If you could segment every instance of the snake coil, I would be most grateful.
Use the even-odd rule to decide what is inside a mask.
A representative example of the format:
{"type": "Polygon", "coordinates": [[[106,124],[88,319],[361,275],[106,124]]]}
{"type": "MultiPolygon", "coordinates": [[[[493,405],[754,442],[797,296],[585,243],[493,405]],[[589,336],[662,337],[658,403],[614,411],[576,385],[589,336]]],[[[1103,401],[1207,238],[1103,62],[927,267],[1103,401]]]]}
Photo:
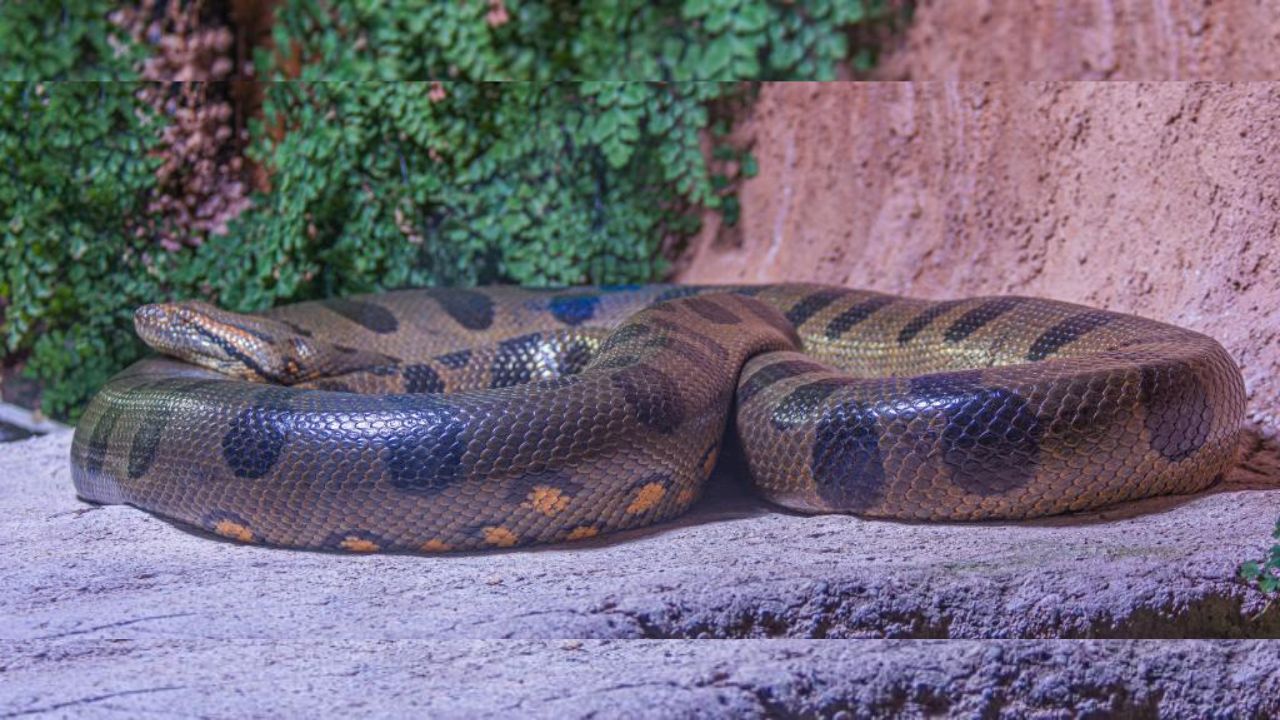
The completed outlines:
{"type": "Polygon", "coordinates": [[[938,302],[820,285],[780,284],[742,287],[634,286],[541,291],[506,288],[412,290],[278,307],[259,315],[234,314],[197,301],[144,307],[136,315],[138,334],[167,356],[142,360],[111,379],[91,402],[76,430],[71,456],[76,491],[89,502],[127,504],[237,540],[300,548],[437,552],[574,540],[659,522],[685,511],[700,495],[732,419],[758,492],[772,502],[806,512],[847,512],[869,517],[920,520],[1020,519],[1089,509],[1134,498],[1202,490],[1234,462],[1244,407],[1243,379],[1228,353],[1210,337],[1159,322],[1050,300],[993,296],[938,302]]]}

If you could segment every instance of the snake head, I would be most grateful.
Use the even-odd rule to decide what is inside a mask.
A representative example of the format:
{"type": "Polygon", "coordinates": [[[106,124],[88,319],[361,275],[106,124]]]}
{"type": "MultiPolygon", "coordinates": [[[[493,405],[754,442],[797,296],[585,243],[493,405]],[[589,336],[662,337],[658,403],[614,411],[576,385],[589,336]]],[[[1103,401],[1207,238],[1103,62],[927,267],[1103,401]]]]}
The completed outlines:
{"type": "Polygon", "coordinates": [[[140,338],[155,350],[236,378],[286,385],[290,385],[369,366],[396,363],[395,359],[381,354],[347,348],[311,338],[305,332],[283,322],[263,317],[230,312],[200,300],[144,305],[135,312],[135,329],[140,338]]]}

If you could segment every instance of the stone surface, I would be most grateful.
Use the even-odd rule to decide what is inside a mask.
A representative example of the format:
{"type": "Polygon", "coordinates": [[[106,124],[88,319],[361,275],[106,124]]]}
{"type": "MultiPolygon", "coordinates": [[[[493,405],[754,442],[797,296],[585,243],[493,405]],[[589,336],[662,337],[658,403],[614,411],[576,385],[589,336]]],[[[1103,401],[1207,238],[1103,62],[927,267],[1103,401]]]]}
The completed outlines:
{"type": "Polygon", "coordinates": [[[1240,562],[1262,556],[1280,509],[1280,455],[1259,440],[1227,480],[1203,495],[1138,502],[1092,514],[1026,523],[970,525],[911,524],[783,513],[753,499],[739,481],[743,470],[726,461],[695,511],[676,523],[568,547],[431,557],[298,552],[239,545],[188,531],[126,506],[93,507],[75,500],[67,463],[70,435],[64,432],[0,447],[0,588],[0,717],[42,709],[134,716],[146,710],[205,707],[212,716],[229,716],[247,707],[270,707],[287,714],[320,708],[383,709],[413,705],[459,714],[521,707],[550,717],[565,709],[577,714],[832,713],[845,708],[855,717],[888,708],[969,716],[987,706],[1019,717],[1037,708],[1058,717],[1077,702],[1138,711],[1213,707],[1225,697],[1250,713],[1278,707],[1276,645],[1193,644],[897,644],[773,642],[762,638],[1280,638],[1280,608],[1235,578],[1240,562]],[[760,638],[746,643],[567,643],[563,640],[698,638],[760,638]]]}
{"type": "Polygon", "coordinates": [[[885,79],[943,80],[1263,80],[1280,78],[1280,4],[1269,0],[915,0],[914,20],[875,73],[885,79]]]}
{"type": "Polygon", "coordinates": [[[1218,338],[1241,365],[1249,394],[1249,418],[1264,434],[1275,435],[1280,425],[1280,83],[1220,84],[1155,83],[844,83],[768,85],[736,132],[739,140],[753,146],[760,173],[741,186],[741,222],[724,228],[713,213],[681,262],[677,279],[686,282],[818,281],[938,299],[1004,293],[1043,296],[1129,312],[1196,329],[1218,338]]]}
{"type": "Polygon", "coordinates": [[[269,717],[502,717],[571,718],[653,717],[672,718],[873,718],[877,717],[1036,718],[1109,717],[1138,718],[1266,718],[1280,713],[1280,648],[1274,643],[1250,641],[1013,641],[995,644],[972,641],[561,641],[208,641],[140,638],[111,642],[70,639],[53,646],[0,642],[6,657],[0,687],[0,717],[145,717],[155,715],[210,718],[269,717]]]}
{"type": "Polygon", "coordinates": [[[0,610],[7,639],[126,637],[248,639],[325,638],[363,640],[523,638],[846,637],[933,638],[1104,637],[1280,637],[1280,605],[1264,610],[1265,598],[1236,578],[1239,564],[1263,555],[1280,510],[1280,460],[1273,449],[1257,447],[1226,481],[1204,495],[1150,499],[1100,512],[1021,523],[917,524],[786,513],[757,500],[737,479],[745,473],[727,460],[695,510],[676,522],[568,546],[448,556],[352,555],[278,550],[232,543],[187,530],[126,506],[90,506],[75,499],[68,466],[69,433],[4,445],[0,505],[7,508],[0,557],[0,610]]]}

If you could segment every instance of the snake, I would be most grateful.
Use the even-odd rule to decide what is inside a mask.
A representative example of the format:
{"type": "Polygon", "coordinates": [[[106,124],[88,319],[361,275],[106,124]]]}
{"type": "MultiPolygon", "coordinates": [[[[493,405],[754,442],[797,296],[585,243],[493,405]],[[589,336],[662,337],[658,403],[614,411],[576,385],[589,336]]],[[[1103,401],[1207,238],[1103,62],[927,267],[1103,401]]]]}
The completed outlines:
{"type": "Polygon", "coordinates": [[[772,504],[803,513],[844,513],[870,519],[924,522],[1016,521],[1092,510],[1145,497],[1202,492],[1235,463],[1246,399],[1241,372],[1226,350],[1210,336],[1154,320],[1050,299],[1005,295],[938,301],[810,283],[764,285],[420,288],[283,305],[257,313],[235,313],[197,299],[147,305],[135,311],[135,331],[155,352],[110,378],[90,401],[75,429],[70,460],[77,495],[94,504],[128,504],[178,524],[241,542],[314,550],[423,553],[493,549],[582,540],[670,520],[697,502],[722,452],[744,458],[753,491],[772,504]]]}

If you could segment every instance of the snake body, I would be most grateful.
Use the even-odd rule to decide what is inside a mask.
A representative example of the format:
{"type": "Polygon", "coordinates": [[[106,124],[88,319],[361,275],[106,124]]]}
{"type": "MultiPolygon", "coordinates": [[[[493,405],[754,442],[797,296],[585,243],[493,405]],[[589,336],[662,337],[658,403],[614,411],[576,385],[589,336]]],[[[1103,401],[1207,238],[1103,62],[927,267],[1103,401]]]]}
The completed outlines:
{"type": "Polygon", "coordinates": [[[1090,509],[1139,497],[1201,491],[1234,462],[1245,397],[1241,375],[1226,350],[1205,335],[1143,318],[1044,299],[1004,296],[938,302],[821,285],[781,284],[743,287],[641,286],[535,290],[513,288],[423,289],[283,306],[258,315],[237,315],[197,302],[139,309],[136,326],[145,341],[173,357],[145,358],[110,380],[91,402],[76,429],[71,457],[75,488],[89,502],[124,503],[237,540],[298,548],[437,552],[574,540],[663,521],[694,503],[733,427],[757,491],[773,503],[806,512],[847,512],[869,517],[928,521],[1022,519],[1090,509]]]}

